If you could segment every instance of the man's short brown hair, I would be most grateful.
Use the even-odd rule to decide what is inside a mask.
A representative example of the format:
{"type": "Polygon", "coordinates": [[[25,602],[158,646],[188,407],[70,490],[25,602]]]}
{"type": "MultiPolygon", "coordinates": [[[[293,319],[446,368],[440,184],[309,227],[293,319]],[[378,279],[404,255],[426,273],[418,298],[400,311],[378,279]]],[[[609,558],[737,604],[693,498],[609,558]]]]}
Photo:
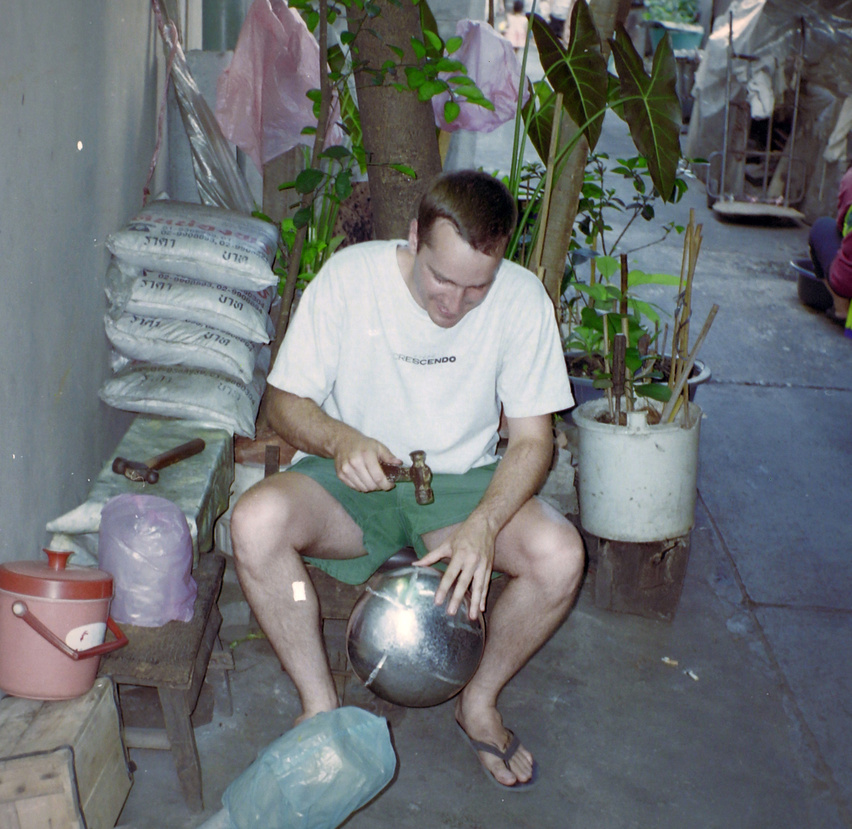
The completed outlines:
{"type": "Polygon", "coordinates": [[[489,255],[502,254],[514,229],[517,218],[517,206],[508,188],[494,176],[476,170],[461,170],[442,174],[421,199],[417,215],[418,249],[429,242],[433,226],[438,219],[446,219],[451,223],[464,241],[476,250],[489,255]]]}

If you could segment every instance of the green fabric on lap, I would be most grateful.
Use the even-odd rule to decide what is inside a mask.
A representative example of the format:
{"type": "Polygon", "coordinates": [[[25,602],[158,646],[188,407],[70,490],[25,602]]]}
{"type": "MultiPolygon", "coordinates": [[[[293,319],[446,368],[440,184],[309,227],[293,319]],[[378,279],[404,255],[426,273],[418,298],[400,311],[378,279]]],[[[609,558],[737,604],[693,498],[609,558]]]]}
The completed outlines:
{"type": "Polygon", "coordinates": [[[289,469],[312,478],[340,503],[362,530],[366,555],[351,559],[320,559],[306,556],[305,561],[344,583],[360,584],[368,580],[381,565],[402,547],[413,546],[420,558],[428,552],[421,538],[422,534],[464,521],[479,503],[498,464],[476,468],[462,475],[433,474],[432,483],[435,500],[431,505],[417,505],[412,484],[400,483],[391,490],[362,493],[348,487],[337,477],[333,460],[308,455],[289,469]]]}

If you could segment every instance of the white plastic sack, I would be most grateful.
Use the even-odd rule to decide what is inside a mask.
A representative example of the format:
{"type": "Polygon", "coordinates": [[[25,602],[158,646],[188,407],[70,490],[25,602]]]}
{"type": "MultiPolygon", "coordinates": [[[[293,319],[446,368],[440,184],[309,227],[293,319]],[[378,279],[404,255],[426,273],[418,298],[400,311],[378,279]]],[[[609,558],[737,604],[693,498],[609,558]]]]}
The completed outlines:
{"type": "Polygon", "coordinates": [[[107,270],[106,292],[110,307],[110,314],[114,319],[126,312],[135,315],[208,324],[225,332],[252,342],[263,344],[270,342],[273,330],[269,312],[275,292],[273,286],[259,291],[244,291],[173,274],[137,269],[122,270],[114,259],[107,270]]]}
{"type": "Polygon", "coordinates": [[[155,366],[143,364],[132,364],[105,382],[98,394],[106,404],[122,410],[185,419],[207,427],[223,429],[253,439],[258,409],[265,385],[265,370],[260,359],[251,383],[245,383],[222,374],[204,369],[194,369],[181,366],[155,366]]]}
{"type": "Polygon", "coordinates": [[[160,365],[180,365],[217,371],[247,383],[251,380],[261,346],[209,326],[193,322],[147,317],[126,313],[114,319],[108,314],[104,316],[105,333],[115,349],[130,359],[160,365]]]}
{"type": "MultiPolygon", "coordinates": [[[[463,38],[463,44],[451,57],[460,61],[467,67],[468,74],[494,105],[494,111],[460,100],[460,114],[450,125],[444,119],[444,106],[449,97],[449,92],[433,97],[432,104],[437,126],[448,132],[462,130],[488,132],[515,118],[520,85],[520,63],[510,43],[485,22],[470,20],[460,20],[456,27],[456,35],[463,38]]],[[[524,89],[524,104],[529,99],[529,88],[524,89]]],[[[450,77],[450,73],[442,73],[441,77],[450,77]]]]}
{"type": "Polygon", "coordinates": [[[278,279],[271,268],[277,247],[278,230],[272,223],[221,208],[168,200],[155,200],[133,217],[125,228],[107,236],[106,246],[123,264],[151,270],[168,272],[238,289],[258,291],[277,284],[278,279]]]}
{"type": "Polygon", "coordinates": [[[173,620],[187,622],[192,619],[197,586],[191,574],[193,554],[190,532],[184,513],[171,501],[161,497],[131,493],[125,493],[112,498],[103,507],[99,532],[98,567],[113,576],[115,591],[110,613],[117,622],[146,627],[156,627],[173,620]]]}
{"type": "MultiPolygon", "coordinates": [[[[215,114],[224,135],[245,152],[261,172],[265,163],[300,144],[312,145],[314,137],[301,134],[304,127],[316,127],[317,123],[307,91],[320,88],[319,69],[319,45],[298,12],[290,9],[282,0],[255,0],[247,12],[230,65],[219,77],[215,114]]],[[[326,146],[341,144],[344,139],[341,129],[335,126],[327,133],[326,146]]],[[[333,111],[330,124],[338,120],[333,111]]]]}

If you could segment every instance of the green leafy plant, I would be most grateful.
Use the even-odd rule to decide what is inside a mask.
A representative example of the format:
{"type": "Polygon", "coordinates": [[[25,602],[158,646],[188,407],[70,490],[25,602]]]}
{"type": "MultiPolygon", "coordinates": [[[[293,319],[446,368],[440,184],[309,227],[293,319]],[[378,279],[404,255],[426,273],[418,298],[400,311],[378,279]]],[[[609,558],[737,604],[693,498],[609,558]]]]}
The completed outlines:
{"type": "MultiPolygon", "coordinates": [[[[612,358],[611,348],[616,333],[622,330],[628,339],[627,364],[640,374],[640,394],[656,395],[656,389],[649,384],[654,378],[653,372],[646,371],[652,360],[660,334],[662,310],[636,296],[635,289],[644,284],[678,285],[679,278],[666,274],[651,274],[635,269],[627,273],[627,279],[616,286],[611,279],[620,269],[614,255],[626,232],[637,219],[652,223],[656,219],[655,203],[660,196],[648,178],[647,166],[643,157],[619,158],[613,166],[607,153],[590,154],[587,162],[571,254],[562,285],[562,315],[566,351],[580,351],[574,367],[599,381],[605,381],[604,364],[612,358]],[[630,183],[631,196],[621,197],[618,189],[610,183],[611,177],[630,183]],[[589,262],[588,280],[581,278],[575,263],[589,262]],[[611,223],[616,216],[626,219],[617,235],[611,223]],[[607,323],[613,329],[605,335],[604,328],[607,323]]],[[[660,235],[641,247],[659,243],[673,231],[680,233],[684,229],[673,222],[660,224],[660,235]]],[[[688,186],[683,179],[676,178],[673,200],[678,201],[688,186]]]]}
{"type": "Polygon", "coordinates": [[[624,337],[624,351],[620,358],[625,369],[626,387],[621,393],[629,398],[646,397],[664,401],[669,399],[671,391],[665,380],[659,360],[665,328],[661,329],[663,312],[659,307],[637,296],[634,290],[643,285],[652,284],[679,287],[680,278],[671,274],[649,273],[638,269],[628,270],[625,255],[620,260],[604,254],[591,261],[592,279],[587,283],[572,280],[571,286],[575,292],[574,300],[581,300],[578,313],[573,314],[574,323],[565,341],[566,351],[580,350],[580,359],[576,361],[594,381],[594,388],[612,389],[614,385],[614,366],[617,362],[615,353],[619,336],[624,337]],[[621,279],[616,283],[612,278],[620,274],[621,279]]]}
{"type": "MultiPolygon", "coordinates": [[[[388,0],[395,5],[408,1],[420,7],[422,37],[411,39],[410,45],[416,60],[414,64],[405,62],[405,50],[399,45],[387,43],[388,59],[377,69],[367,68],[358,53],[358,35],[381,11],[381,7],[368,0],[289,0],[290,7],[298,10],[320,45],[320,66],[329,68],[328,72],[320,72],[321,88],[308,91],[318,126],[304,129],[303,134],[314,136],[313,149],[305,151],[305,167],[294,180],[279,184],[279,190],[293,190],[298,199],[294,215],[281,221],[279,251],[274,268],[279,277],[279,292],[283,297],[282,312],[277,329],[276,342],[281,341],[288,325],[295,291],[306,285],[344,239],[334,235],[335,221],[340,205],[352,193],[352,179],[357,167],[363,175],[367,168],[367,155],[362,144],[360,117],[350,86],[356,69],[368,71],[375,83],[382,84],[388,77],[401,79],[390,84],[402,93],[416,94],[421,101],[428,101],[436,95],[448,93],[443,114],[449,123],[458,117],[462,100],[488,108],[494,108],[467,73],[466,66],[450,57],[462,44],[461,38],[455,37],[444,42],[437,33],[437,25],[426,3],[419,0],[388,0]],[[329,43],[328,27],[347,11],[363,12],[357,31],[341,31],[338,43],[329,43]],[[323,148],[330,124],[332,99],[338,100],[340,114],[339,123],[347,137],[347,144],[323,148]]],[[[405,164],[389,164],[394,170],[413,178],[416,172],[405,164]]],[[[256,216],[268,219],[261,211],[256,216]]]]}
{"type": "MultiPolygon", "coordinates": [[[[655,52],[650,73],[645,72],[644,63],[622,26],[607,44],[619,76],[609,75],[601,39],[585,0],[578,0],[572,12],[569,43],[564,46],[540,17],[533,17],[531,29],[546,74],[543,80],[531,85],[533,93],[524,107],[519,104],[516,118],[512,168],[507,180],[510,190],[526,204],[515,237],[510,241],[509,254],[537,273],[542,266],[544,248],[553,239],[562,246],[554,258],[562,267],[543,274],[545,285],[558,311],[570,241],[570,230],[562,243],[551,226],[565,220],[561,210],[551,212],[555,192],[560,188],[571,190],[571,173],[569,162],[583,139],[593,151],[600,136],[604,116],[608,109],[624,119],[659,197],[666,201],[677,197],[677,168],[681,157],[679,142],[681,112],[676,90],[676,65],[670,44],[664,38],[655,52]],[[532,190],[525,178],[523,159],[527,139],[545,162],[546,172],[532,190]],[[564,120],[577,126],[573,136],[562,136],[560,132],[564,120]]],[[[528,45],[523,54],[522,69],[526,64],[528,45]]]]}
{"type": "Polygon", "coordinates": [[[661,21],[690,24],[695,23],[698,17],[698,5],[697,0],[645,0],[645,8],[644,19],[654,21],[661,21]]]}

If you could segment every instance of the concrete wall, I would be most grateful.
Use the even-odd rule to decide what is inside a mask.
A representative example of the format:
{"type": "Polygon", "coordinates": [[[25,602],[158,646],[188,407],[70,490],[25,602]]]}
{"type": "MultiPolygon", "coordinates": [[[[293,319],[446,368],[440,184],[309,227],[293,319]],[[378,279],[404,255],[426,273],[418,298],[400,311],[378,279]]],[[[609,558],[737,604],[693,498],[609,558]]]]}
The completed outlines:
{"type": "Polygon", "coordinates": [[[117,443],[130,418],[101,404],[96,393],[109,368],[102,319],[105,308],[103,285],[108,256],[103,244],[106,236],[141,206],[142,192],[154,145],[157,104],[157,64],[163,50],[151,18],[149,2],[134,0],[31,0],[4,3],[0,31],[0,364],[0,418],[3,439],[0,448],[0,562],[37,557],[47,540],[44,523],[83,501],[92,480],[117,443]]]}

